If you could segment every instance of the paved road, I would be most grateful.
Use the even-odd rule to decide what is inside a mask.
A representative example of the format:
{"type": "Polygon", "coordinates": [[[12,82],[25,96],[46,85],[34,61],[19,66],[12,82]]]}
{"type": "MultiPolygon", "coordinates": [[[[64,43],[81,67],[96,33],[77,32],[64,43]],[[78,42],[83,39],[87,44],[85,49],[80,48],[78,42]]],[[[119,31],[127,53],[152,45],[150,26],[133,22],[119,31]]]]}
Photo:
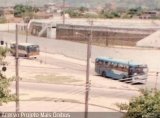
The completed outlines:
{"type": "MultiPolygon", "coordinates": [[[[20,82],[20,87],[21,89],[32,90],[51,92],[56,92],[67,93],[69,94],[74,92],[75,91],[82,91],[78,94],[84,95],[85,91],[85,87],[83,86],[66,85],[49,84],[39,83],[22,82],[20,82]]],[[[100,88],[96,88],[92,87],[91,90],[90,95],[94,97],[100,97],[115,98],[126,99],[130,99],[132,97],[137,95],[137,91],[128,92],[128,90],[121,90],[100,88]]],[[[14,82],[12,85],[12,88],[16,87],[15,86],[14,82]]]]}
{"type": "MultiPolygon", "coordinates": [[[[40,55],[37,60],[37,61],[42,60],[43,60],[44,63],[60,67],[65,70],[68,71],[66,70],[71,71],[79,74],[82,73],[80,74],[85,74],[86,70],[86,66],[81,64],[79,64],[72,62],[65,61],[63,58],[63,60],[57,59],[50,57],[49,56],[45,57],[45,55],[40,55]],[[46,58],[48,59],[45,59],[46,58]]],[[[94,73],[93,68],[92,69],[92,73],[94,73]]]]}
{"type": "MultiPolygon", "coordinates": [[[[59,59],[53,58],[49,56],[46,57],[45,55],[40,55],[37,60],[37,61],[42,60],[43,60],[43,62],[47,64],[56,66],[62,68],[58,70],[61,72],[64,72],[78,74],[78,75],[82,74],[85,75],[86,73],[86,64],[85,60],[83,64],[79,64],[74,62],[69,61],[71,62],[64,60],[66,59],[59,59]]],[[[94,63],[92,63],[90,71],[92,75],[95,75],[94,67],[94,63]]]]}
{"type": "MultiPolygon", "coordinates": [[[[54,59],[51,57],[47,57],[46,63],[49,64],[57,66],[63,68],[58,71],[62,71],[62,73],[65,69],[65,72],[80,74],[84,74],[84,76],[86,72],[85,69],[86,71],[86,67],[87,66],[78,64],[71,62],[70,62],[63,60],[55,59],[54,57],[54,59]]],[[[154,73],[152,73],[153,76],[150,76],[151,74],[149,74],[149,79],[148,78],[147,83],[146,85],[140,84],[132,85],[138,88],[155,88],[155,84],[156,80],[154,75],[157,75],[154,73]]],[[[92,65],[91,69],[91,73],[92,75],[96,75],[95,71],[94,70],[94,66],[92,65]]],[[[157,81],[157,86],[156,86],[159,90],[160,88],[160,79],[159,77],[157,81]]],[[[39,59],[45,60],[43,59],[45,58],[44,55],[40,55],[42,56],[39,56],[39,59]]],[[[104,78],[102,79],[106,79],[108,78],[104,78]]],[[[125,83],[128,84],[130,83],[125,83]]]]}

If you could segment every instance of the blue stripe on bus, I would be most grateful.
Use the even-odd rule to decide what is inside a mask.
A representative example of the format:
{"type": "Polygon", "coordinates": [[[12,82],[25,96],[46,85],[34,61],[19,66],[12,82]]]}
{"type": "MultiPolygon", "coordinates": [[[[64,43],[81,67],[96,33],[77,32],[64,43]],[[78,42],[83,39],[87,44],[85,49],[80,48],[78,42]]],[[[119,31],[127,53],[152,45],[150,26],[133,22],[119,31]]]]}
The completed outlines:
{"type": "Polygon", "coordinates": [[[126,65],[134,67],[141,65],[142,65],[142,64],[131,62],[133,61],[129,61],[117,59],[116,60],[111,58],[103,57],[99,57],[101,58],[96,58],[96,60],[100,60],[114,63],[126,65]]]}

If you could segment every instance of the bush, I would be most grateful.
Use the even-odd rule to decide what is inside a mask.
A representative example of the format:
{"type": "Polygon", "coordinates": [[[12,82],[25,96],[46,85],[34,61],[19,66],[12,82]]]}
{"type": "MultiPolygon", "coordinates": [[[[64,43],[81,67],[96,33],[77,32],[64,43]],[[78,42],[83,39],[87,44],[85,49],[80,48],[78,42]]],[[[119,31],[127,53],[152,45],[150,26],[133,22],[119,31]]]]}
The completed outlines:
{"type": "Polygon", "coordinates": [[[0,17],[0,23],[7,23],[7,19],[4,17],[0,17]]]}
{"type": "Polygon", "coordinates": [[[24,5],[18,4],[20,5],[16,5],[14,8],[14,16],[17,17],[23,17],[23,18],[28,20],[26,21],[25,19],[25,22],[29,22],[28,19],[32,19],[33,15],[34,17],[34,12],[37,12],[39,10],[36,8],[34,8],[30,6],[24,5]]]}
{"type": "MultiPolygon", "coordinates": [[[[6,103],[12,100],[14,100],[14,96],[15,95],[11,94],[11,92],[9,88],[11,79],[9,79],[1,73],[1,70],[0,72],[0,105],[3,105],[1,104],[6,103]]],[[[1,47],[0,48],[0,57],[1,65],[3,65],[3,59],[5,58],[7,51],[8,50],[1,47]]]]}
{"type": "Polygon", "coordinates": [[[129,104],[120,104],[116,105],[121,109],[119,110],[125,110],[127,111],[124,117],[125,118],[160,118],[160,91],[156,91],[156,92],[152,90],[148,91],[150,90],[141,90],[141,95],[138,97],[133,98],[130,102],[129,104]]]}

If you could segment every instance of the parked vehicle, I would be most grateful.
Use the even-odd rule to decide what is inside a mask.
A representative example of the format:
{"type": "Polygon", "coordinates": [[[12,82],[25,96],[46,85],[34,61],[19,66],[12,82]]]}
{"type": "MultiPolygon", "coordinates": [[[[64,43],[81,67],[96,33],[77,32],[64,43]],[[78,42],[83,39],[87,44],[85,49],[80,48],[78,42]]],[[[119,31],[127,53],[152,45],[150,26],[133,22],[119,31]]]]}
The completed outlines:
{"type": "MultiPolygon", "coordinates": [[[[39,55],[40,52],[39,45],[32,44],[28,43],[22,43],[18,44],[18,50],[19,56],[28,57],[28,58],[32,57],[36,57],[35,58],[39,55]]],[[[12,55],[14,55],[15,57],[16,51],[16,44],[14,43],[13,42],[10,46],[11,51],[12,55]]]]}
{"type": "Polygon", "coordinates": [[[129,80],[133,83],[145,83],[147,79],[148,72],[148,68],[147,65],[136,63],[135,63],[132,61],[128,61],[117,59],[103,57],[101,58],[96,58],[95,63],[95,69],[96,73],[97,73],[105,77],[109,77],[114,79],[125,80],[129,80]]]}

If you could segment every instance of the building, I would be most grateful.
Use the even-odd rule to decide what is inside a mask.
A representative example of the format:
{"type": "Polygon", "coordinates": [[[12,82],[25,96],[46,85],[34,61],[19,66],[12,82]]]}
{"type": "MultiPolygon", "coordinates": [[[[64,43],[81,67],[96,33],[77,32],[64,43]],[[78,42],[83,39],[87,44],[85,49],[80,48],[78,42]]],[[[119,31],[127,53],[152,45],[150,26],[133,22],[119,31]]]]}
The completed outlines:
{"type": "Polygon", "coordinates": [[[152,19],[157,18],[159,14],[158,11],[146,11],[142,13],[139,17],[141,19],[152,19]]]}
{"type": "Polygon", "coordinates": [[[62,8],[58,8],[60,7],[58,6],[54,3],[47,3],[49,4],[45,4],[44,6],[46,10],[47,13],[58,13],[56,12],[62,8]]]}
{"type": "Polygon", "coordinates": [[[38,19],[48,19],[53,17],[53,15],[54,14],[43,11],[38,11],[40,12],[36,12],[34,15],[35,18],[38,19]]]}

